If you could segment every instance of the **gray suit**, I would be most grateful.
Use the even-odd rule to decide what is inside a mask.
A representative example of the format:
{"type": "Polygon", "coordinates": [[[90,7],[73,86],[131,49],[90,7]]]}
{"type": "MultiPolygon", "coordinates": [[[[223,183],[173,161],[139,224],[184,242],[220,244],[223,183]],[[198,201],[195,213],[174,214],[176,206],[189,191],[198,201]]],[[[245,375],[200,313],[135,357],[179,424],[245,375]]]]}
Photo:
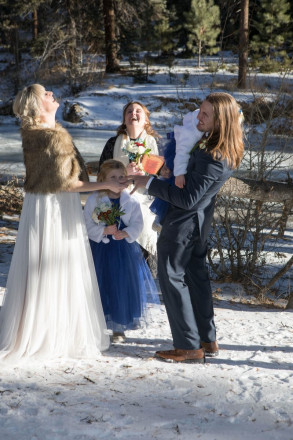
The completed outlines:
{"type": "Polygon", "coordinates": [[[183,189],[173,186],[162,180],[153,179],[148,190],[149,194],[160,198],[171,203],[163,224],[157,245],[158,251],[158,268],[159,280],[167,312],[173,338],[174,347],[180,349],[200,349],[200,341],[211,342],[216,340],[216,334],[211,287],[206,263],[207,241],[211,226],[216,195],[224,183],[231,176],[232,171],[227,165],[226,161],[216,161],[207,153],[202,150],[198,149],[192,153],[188,164],[186,176],[186,184],[183,189]]]}

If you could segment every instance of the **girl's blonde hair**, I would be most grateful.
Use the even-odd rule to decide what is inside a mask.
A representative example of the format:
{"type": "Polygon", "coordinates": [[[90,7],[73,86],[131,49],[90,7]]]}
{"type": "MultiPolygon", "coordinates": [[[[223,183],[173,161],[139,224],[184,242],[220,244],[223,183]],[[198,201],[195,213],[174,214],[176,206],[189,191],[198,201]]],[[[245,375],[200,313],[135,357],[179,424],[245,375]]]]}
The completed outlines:
{"type": "Polygon", "coordinates": [[[127,134],[127,126],[126,128],[125,120],[126,112],[129,106],[135,104],[139,105],[143,110],[145,114],[146,120],[146,125],[145,123],[144,129],[148,135],[151,135],[155,137],[159,137],[158,133],[154,130],[151,124],[149,119],[150,115],[150,111],[141,102],[137,101],[130,101],[124,106],[123,111],[123,121],[121,125],[117,128],[117,135],[123,134],[127,134]]]}
{"type": "Polygon", "coordinates": [[[17,117],[21,119],[21,126],[24,127],[36,125],[38,124],[40,117],[41,100],[43,95],[44,95],[45,89],[42,85],[38,84],[33,84],[27,87],[26,87],[18,93],[14,101],[13,107],[13,111],[17,117]]]}
{"type": "MultiPolygon", "coordinates": [[[[101,166],[99,172],[97,176],[97,182],[104,182],[106,179],[109,172],[109,171],[117,169],[122,171],[125,177],[126,175],[127,177],[127,170],[123,163],[117,160],[113,159],[109,159],[105,161],[104,161],[101,166]]],[[[103,190],[103,192],[108,193],[108,191],[107,190],[103,190]]]]}
{"type": "Polygon", "coordinates": [[[243,135],[242,124],[243,118],[242,113],[235,99],[230,94],[222,92],[215,92],[204,98],[213,106],[214,125],[214,129],[209,135],[207,144],[208,150],[214,159],[218,159],[219,157],[223,160],[226,159],[230,167],[234,169],[240,165],[244,150],[243,135]]]}

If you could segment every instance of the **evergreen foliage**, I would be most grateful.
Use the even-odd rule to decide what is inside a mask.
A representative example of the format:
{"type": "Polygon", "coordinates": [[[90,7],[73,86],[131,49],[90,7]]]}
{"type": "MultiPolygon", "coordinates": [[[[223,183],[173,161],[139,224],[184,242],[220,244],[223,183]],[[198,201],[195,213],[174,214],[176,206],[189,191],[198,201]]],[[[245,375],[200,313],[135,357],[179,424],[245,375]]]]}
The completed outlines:
{"type": "Polygon", "coordinates": [[[203,51],[209,54],[216,53],[219,49],[217,46],[217,38],[220,32],[220,10],[218,6],[214,4],[214,0],[192,0],[190,11],[185,13],[184,14],[186,21],[185,26],[188,32],[188,37],[187,46],[192,52],[198,54],[198,66],[200,66],[201,55],[203,51]]]}
{"type": "MultiPolygon", "coordinates": [[[[175,56],[191,56],[197,53],[199,66],[203,54],[212,54],[218,51],[231,50],[235,53],[239,53],[239,20],[242,0],[144,0],[113,0],[114,19],[113,48],[118,63],[125,57],[137,68],[137,61],[144,61],[146,68],[150,63],[154,63],[158,57],[171,68],[175,56]]],[[[65,72],[66,79],[71,83],[75,83],[77,77],[83,74],[89,60],[100,55],[104,58],[108,47],[104,19],[103,0],[29,0],[0,0],[0,46],[13,54],[13,64],[16,90],[21,76],[23,55],[28,52],[31,56],[30,69],[37,80],[41,70],[49,72],[52,66],[57,70],[65,72]]],[[[292,21],[293,3],[288,0],[250,0],[249,5],[250,26],[249,27],[250,54],[262,59],[263,68],[275,68],[276,61],[282,60],[288,66],[293,53],[292,39],[293,33],[292,21]]]]}
{"type": "Polygon", "coordinates": [[[263,0],[259,5],[255,15],[251,21],[251,25],[256,33],[253,37],[251,43],[251,51],[257,56],[266,56],[268,61],[269,59],[285,54],[284,50],[285,46],[292,38],[292,21],[290,15],[290,3],[286,0],[263,0]]]}
{"type": "Polygon", "coordinates": [[[183,49],[183,55],[192,53],[187,49],[187,44],[188,34],[187,30],[184,25],[185,21],[184,13],[189,10],[190,10],[191,0],[167,0],[167,6],[168,10],[175,10],[174,21],[172,19],[172,25],[175,30],[175,34],[178,44],[179,48],[183,49]]]}
{"type": "Polygon", "coordinates": [[[166,56],[173,55],[178,46],[177,32],[180,28],[176,24],[177,19],[175,7],[171,7],[169,11],[166,4],[162,11],[162,15],[161,19],[155,27],[155,33],[158,37],[157,42],[157,47],[161,54],[161,55],[166,56]]]}

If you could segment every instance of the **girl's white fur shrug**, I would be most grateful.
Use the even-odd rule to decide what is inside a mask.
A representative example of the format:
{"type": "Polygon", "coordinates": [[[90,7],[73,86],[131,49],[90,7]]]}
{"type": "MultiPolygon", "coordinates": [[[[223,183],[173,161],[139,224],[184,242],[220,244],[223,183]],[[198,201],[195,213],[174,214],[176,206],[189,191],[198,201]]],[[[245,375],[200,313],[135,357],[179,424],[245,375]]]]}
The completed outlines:
{"type": "Polygon", "coordinates": [[[79,180],[80,166],[76,156],[71,136],[60,124],[56,124],[55,129],[44,127],[34,126],[26,128],[22,128],[21,132],[24,157],[24,161],[26,169],[26,178],[24,188],[26,192],[35,193],[55,193],[68,190],[74,184],[79,180]]]}

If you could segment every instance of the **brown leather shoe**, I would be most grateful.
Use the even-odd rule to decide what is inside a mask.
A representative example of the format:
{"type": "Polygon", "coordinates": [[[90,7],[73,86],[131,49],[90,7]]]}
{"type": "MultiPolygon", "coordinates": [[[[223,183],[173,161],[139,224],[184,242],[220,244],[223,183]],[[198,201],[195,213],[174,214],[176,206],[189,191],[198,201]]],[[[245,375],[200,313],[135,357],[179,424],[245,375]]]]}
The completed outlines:
{"type": "Polygon", "coordinates": [[[219,347],[217,341],[213,341],[215,342],[201,342],[201,345],[205,352],[205,355],[210,357],[214,357],[218,355],[219,353],[219,347]]]}
{"type": "Polygon", "coordinates": [[[201,349],[196,350],[198,349],[191,350],[178,349],[163,351],[158,351],[155,353],[155,357],[162,360],[168,361],[188,363],[204,363],[205,361],[205,356],[204,351],[201,347],[201,349]]]}

